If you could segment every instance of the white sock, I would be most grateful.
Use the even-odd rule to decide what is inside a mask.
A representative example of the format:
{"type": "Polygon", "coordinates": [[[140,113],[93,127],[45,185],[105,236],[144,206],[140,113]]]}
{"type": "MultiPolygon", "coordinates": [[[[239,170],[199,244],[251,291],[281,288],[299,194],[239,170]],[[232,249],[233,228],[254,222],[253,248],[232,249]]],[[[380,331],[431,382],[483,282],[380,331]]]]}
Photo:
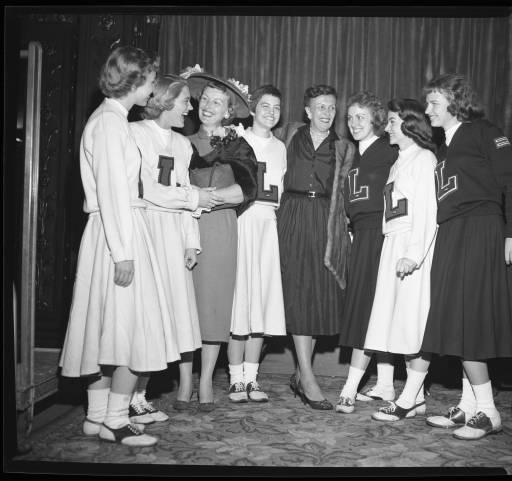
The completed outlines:
{"type": "Polygon", "coordinates": [[[89,420],[101,423],[104,421],[107,411],[110,388],[106,388],[102,389],[87,389],[88,405],[86,418],[87,417],[89,420]]]}
{"type": "MultiPolygon", "coordinates": [[[[422,384],[419,390],[417,395],[415,404],[417,404],[421,403],[425,401],[424,392],[424,384],[422,384]]],[[[408,368],[406,368],[407,374],[408,377],[410,369],[408,368]]]]}
{"type": "Polygon", "coordinates": [[[462,377],[462,393],[461,398],[457,406],[466,413],[467,413],[471,416],[476,412],[477,406],[477,402],[475,397],[475,393],[473,392],[473,388],[469,381],[467,377],[462,377]]]}
{"type": "Polygon", "coordinates": [[[126,394],[115,393],[111,391],[109,395],[107,411],[104,422],[109,428],[118,429],[130,423],[128,415],[129,409],[130,395],[126,394]]]}
{"type": "Polygon", "coordinates": [[[350,365],[348,376],[344,386],[343,387],[340,396],[346,397],[354,400],[356,395],[359,384],[366,371],[350,365]]]}
{"type": "Polygon", "coordinates": [[[377,362],[377,384],[381,388],[393,388],[394,366],[393,364],[382,362],[377,362]]]}
{"type": "Polygon", "coordinates": [[[230,385],[232,385],[239,382],[243,382],[243,364],[234,365],[230,364],[229,363],[230,385]]]}
{"type": "Polygon", "coordinates": [[[471,385],[476,399],[476,412],[482,411],[489,417],[495,414],[497,410],[494,403],[491,381],[487,381],[489,382],[483,384],[477,385],[471,385]]]}
{"type": "Polygon", "coordinates": [[[427,373],[423,372],[417,371],[410,369],[408,372],[406,383],[400,396],[396,402],[397,405],[405,409],[408,409],[412,407],[416,404],[416,399],[419,391],[423,383],[427,373]]]}
{"type": "Polygon", "coordinates": [[[259,363],[255,363],[245,362],[243,364],[243,379],[246,386],[249,382],[255,382],[257,377],[259,367],[259,363]]]}

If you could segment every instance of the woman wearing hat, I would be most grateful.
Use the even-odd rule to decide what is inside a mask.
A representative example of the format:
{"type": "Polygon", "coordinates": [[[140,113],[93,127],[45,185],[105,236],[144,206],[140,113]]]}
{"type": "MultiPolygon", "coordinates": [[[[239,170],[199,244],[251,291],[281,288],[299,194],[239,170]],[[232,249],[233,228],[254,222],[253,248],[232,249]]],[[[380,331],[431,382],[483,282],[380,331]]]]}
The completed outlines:
{"type": "Polygon", "coordinates": [[[249,116],[248,96],[235,84],[202,72],[194,72],[188,78],[191,94],[199,97],[199,117],[201,124],[198,132],[188,137],[199,153],[191,162],[190,169],[211,166],[214,160],[230,165],[233,173],[234,183],[230,186],[214,190],[225,203],[220,209],[202,213],[199,222],[199,226],[202,250],[198,264],[193,271],[193,275],[202,341],[201,370],[198,398],[200,410],[209,411],[214,408],[214,402],[212,379],[221,344],[228,342],[230,334],[231,315],[235,285],[237,248],[237,215],[241,214],[256,197],[257,191],[257,162],[254,152],[246,140],[240,137],[228,142],[229,136],[221,140],[224,133],[223,124],[227,123],[234,117],[243,118],[249,116]]]}

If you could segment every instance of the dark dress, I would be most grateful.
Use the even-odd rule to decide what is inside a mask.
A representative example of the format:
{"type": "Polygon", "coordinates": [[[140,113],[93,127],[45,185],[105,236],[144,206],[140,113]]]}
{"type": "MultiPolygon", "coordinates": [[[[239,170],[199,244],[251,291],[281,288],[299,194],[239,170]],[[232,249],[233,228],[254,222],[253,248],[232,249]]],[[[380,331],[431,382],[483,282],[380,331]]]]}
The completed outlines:
{"type": "Polygon", "coordinates": [[[308,125],[299,128],[287,147],[287,169],[284,179],[284,191],[277,214],[277,221],[281,262],[283,290],[287,331],[292,334],[303,335],[334,335],[339,333],[344,295],[333,275],[323,263],[327,240],[327,226],[335,166],[335,142],[339,137],[332,131],[315,152],[308,125]],[[291,192],[316,191],[320,196],[313,198],[291,192]]]}
{"type": "Polygon", "coordinates": [[[345,306],[339,339],[339,345],[363,349],[375,292],[380,256],[384,237],[382,233],[383,199],[383,190],[388,178],[390,169],[398,157],[398,149],[389,145],[389,139],[386,135],[374,141],[364,152],[362,156],[356,151],[352,167],[345,182],[345,206],[353,233],[353,239],[348,271],[345,306]]]}
{"type": "Polygon", "coordinates": [[[237,213],[240,214],[257,195],[257,162],[254,152],[245,139],[236,139],[224,149],[214,151],[210,144],[210,138],[201,127],[198,132],[188,137],[201,157],[194,155],[191,161],[190,169],[205,167],[214,161],[228,162],[232,167],[235,180],[240,186],[244,194],[244,201],[236,208],[229,208],[202,213],[199,219],[200,240],[202,250],[197,263],[193,270],[193,278],[202,340],[207,343],[229,341],[232,307],[235,286],[237,251],[237,213]]]}
{"type": "Polygon", "coordinates": [[[461,357],[467,360],[485,360],[493,357],[512,357],[512,266],[506,266],[504,258],[504,237],[512,237],[512,151],[509,141],[498,128],[484,119],[462,124],[455,133],[449,146],[440,149],[436,171],[436,182],[438,205],[438,229],[431,272],[431,304],[422,346],[422,351],[461,357]],[[507,221],[505,226],[503,212],[503,196],[505,200],[507,221]]]}

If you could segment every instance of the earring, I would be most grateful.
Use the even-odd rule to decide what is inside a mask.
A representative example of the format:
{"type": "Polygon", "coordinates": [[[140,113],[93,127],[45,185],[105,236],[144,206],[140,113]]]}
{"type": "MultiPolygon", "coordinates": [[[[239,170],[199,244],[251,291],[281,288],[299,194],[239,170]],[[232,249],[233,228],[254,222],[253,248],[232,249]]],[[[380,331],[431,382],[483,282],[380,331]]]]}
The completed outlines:
{"type": "Polygon", "coordinates": [[[228,119],[229,117],[229,113],[226,113],[224,116],[225,119],[228,119]]]}

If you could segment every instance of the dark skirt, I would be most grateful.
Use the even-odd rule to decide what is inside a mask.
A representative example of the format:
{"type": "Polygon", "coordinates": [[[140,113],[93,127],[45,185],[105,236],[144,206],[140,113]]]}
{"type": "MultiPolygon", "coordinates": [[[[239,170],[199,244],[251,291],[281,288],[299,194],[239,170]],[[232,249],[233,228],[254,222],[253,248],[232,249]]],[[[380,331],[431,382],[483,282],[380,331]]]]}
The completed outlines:
{"type": "Polygon", "coordinates": [[[281,205],[277,212],[277,219],[286,323],[287,331],[292,334],[313,336],[320,335],[335,335],[339,333],[344,299],[344,292],[337,283],[333,274],[323,265],[327,241],[327,225],[330,203],[330,198],[309,198],[305,196],[285,192],[281,199],[281,205]]]}
{"type": "Polygon", "coordinates": [[[512,267],[506,266],[504,258],[504,226],[501,216],[494,216],[479,216],[459,217],[441,224],[438,231],[433,258],[431,273],[431,304],[426,326],[422,348],[423,351],[459,357],[466,360],[482,360],[499,357],[512,357],[512,311],[511,307],[512,287],[512,267]]]}
{"type": "Polygon", "coordinates": [[[232,308],[235,285],[237,258],[237,218],[234,209],[223,209],[208,213],[204,211],[199,219],[200,240],[202,250],[197,259],[198,263],[192,271],[202,340],[208,342],[228,342],[230,333],[232,308]]]}
{"type": "Polygon", "coordinates": [[[381,227],[355,230],[353,239],[348,271],[345,306],[339,339],[339,345],[363,349],[375,292],[381,251],[383,243],[382,226],[381,227]]]}

